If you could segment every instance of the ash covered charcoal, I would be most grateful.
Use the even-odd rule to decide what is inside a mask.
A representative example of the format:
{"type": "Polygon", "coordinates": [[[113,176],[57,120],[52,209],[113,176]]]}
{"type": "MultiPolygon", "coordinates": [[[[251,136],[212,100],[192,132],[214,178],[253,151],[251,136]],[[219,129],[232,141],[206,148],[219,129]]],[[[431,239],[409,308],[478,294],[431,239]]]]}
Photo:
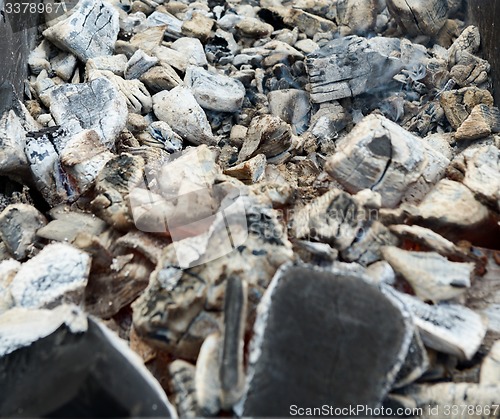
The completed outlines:
{"type": "Polygon", "coordinates": [[[62,49],[71,52],[83,61],[96,57],[104,55],[112,55],[119,30],[118,13],[110,4],[104,1],[95,1],[88,0],[80,3],[71,16],[67,19],[59,22],[44,31],[44,37],[62,49]],[[73,35],[78,33],[78,37],[73,35]]]}
{"type": "Polygon", "coordinates": [[[368,408],[424,407],[421,417],[431,416],[428,405],[491,404],[498,393],[500,236],[500,116],[491,89],[497,69],[484,58],[492,55],[484,29],[468,25],[467,6],[463,0],[199,0],[81,0],[67,13],[42,25],[39,43],[26,60],[29,73],[22,103],[7,86],[0,87],[0,394],[0,416],[289,416],[297,408],[364,406],[368,408]],[[126,340],[128,349],[107,328],[126,340]]]}
{"type": "Polygon", "coordinates": [[[161,415],[165,417],[176,417],[176,413],[160,386],[142,363],[139,357],[128,348],[127,344],[96,319],[88,318],[77,306],[63,305],[53,310],[31,310],[16,308],[0,315],[0,388],[4,396],[0,404],[0,413],[4,416],[13,416],[21,414],[32,416],[54,415],[71,416],[76,414],[84,416],[100,416],[119,413],[123,415],[136,414],[143,416],[161,415]],[[27,366],[21,371],[15,367],[21,364],[27,366]],[[38,385],[41,379],[44,383],[43,387],[38,385]]]}
{"type": "Polygon", "coordinates": [[[355,193],[365,188],[369,188],[380,193],[382,198],[382,206],[395,207],[401,200],[413,202],[417,202],[422,199],[436,181],[440,179],[443,175],[449,160],[438,152],[430,148],[426,143],[394,123],[381,116],[371,115],[362,120],[342,141],[337,152],[327,161],[326,168],[327,172],[350,192],[355,193]]]}

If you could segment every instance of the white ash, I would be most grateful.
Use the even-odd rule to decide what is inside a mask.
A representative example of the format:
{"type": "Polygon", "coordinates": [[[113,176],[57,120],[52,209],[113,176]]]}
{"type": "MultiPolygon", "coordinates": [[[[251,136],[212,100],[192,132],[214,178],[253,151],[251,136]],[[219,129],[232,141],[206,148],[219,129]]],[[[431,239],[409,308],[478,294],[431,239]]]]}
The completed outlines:
{"type": "Polygon", "coordinates": [[[12,281],[11,290],[16,306],[28,308],[51,308],[63,302],[80,302],[87,282],[90,268],[90,258],[88,254],[80,251],[69,245],[60,243],[48,245],[36,256],[23,264],[12,281]]]}
{"type": "Polygon", "coordinates": [[[215,138],[212,133],[206,114],[196,100],[191,90],[186,87],[179,86],[169,91],[163,91],[153,96],[153,109],[156,116],[161,120],[169,124],[176,133],[186,140],[194,144],[215,144],[215,138]]]}

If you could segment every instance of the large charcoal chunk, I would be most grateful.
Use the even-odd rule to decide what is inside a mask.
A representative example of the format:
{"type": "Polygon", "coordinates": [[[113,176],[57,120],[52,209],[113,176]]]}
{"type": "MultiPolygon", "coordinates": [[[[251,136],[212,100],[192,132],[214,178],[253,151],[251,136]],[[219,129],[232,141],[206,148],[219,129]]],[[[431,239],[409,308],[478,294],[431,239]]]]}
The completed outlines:
{"type": "Polygon", "coordinates": [[[412,203],[418,203],[438,180],[443,176],[449,160],[440,153],[434,150],[424,141],[382,116],[378,115],[370,115],[361,120],[339,145],[339,150],[328,159],[325,167],[328,174],[344,186],[351,193],[355,193],[367,188],[380,193],[382,197],[382,206],[389,207],[394,207],[403,200],[412,203]]]}
{"type": "Polygon", "coordinates": [[[78,7],[70,17],[45,30],[42,35],[62,49],[71,52],[83,61],[103,55],[112,55],[119,30],[119,23],[118,12],[109,4],[100,0],[83,0],[78,7]]]}
{"type": "Polygon", "coordinates": [[[93,129],[100,135],[102,143],[111,149],[114,145],[116,136],[125,128],[128,114],[127,104],[124,97],[114,86],[111,82],[104,77],[100,77],[88,83],[63,85],[50,91],[50,111],[56,123],[66,128],[73,133],[88,129],[93,129]]]}
{"type": "Polygon", "coordinates": [[[301,266],[287,268],[277,273],[260,304],[251,347],[248,388],[243,405],[243,416],[290,416],[292,405],[308,408],[326,405],[342,408],[359,405],[375,408],[379,405],[393,383],[406,355],[413,333],[408,317],[394,301],[386,297],[376,288],[357,277],[334,274],[301,266]]]}
{"type": "Polygon", "coordinates": [[[313,52],[307,57],[306,62],[311,88],[311,100],[316,103],[320,103],[347,97],[352,97],[386,85],[403,67],[402,61],[391,54],[400,49],[400,43],[399,39],[379,37],[370,39],[355,36],[350,36],[331,41],[320,49],[313,52]]]}
{"type": "Polygon", "coordinates": [[[388,10],[402,29],[409,35],[423,35],[436,36],[446,22],[448,15],[448,0],[387,0],[388,10]]]}

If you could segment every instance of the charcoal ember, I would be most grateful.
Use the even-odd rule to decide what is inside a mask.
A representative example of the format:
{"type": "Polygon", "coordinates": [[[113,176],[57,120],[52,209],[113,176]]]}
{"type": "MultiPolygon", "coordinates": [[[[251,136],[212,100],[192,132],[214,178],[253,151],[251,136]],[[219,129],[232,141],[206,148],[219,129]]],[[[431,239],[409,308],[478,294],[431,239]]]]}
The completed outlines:
{"type": "Polygon", "coordinates": [[[54,47],[51,43],[44,39],[38,46],[31,51],[28,57],[28,64],[31,74],[38,75],[44,70],[50,73],[51,69],[50,57],[54,52],[54,47]]]}
{"type": "Polygon", "coordinates": [[[264,38],[270,36],[274,29],[271,25],[264,22],[259,19],[252,17],[245,17],[236,24],[235,28],[241,36],[245,37],[256,38],[264,38]]]}
{"type": "Polygon", "coordinates": [[[461,295],[471,286],[471,279],[474,268],[474,263],[468,263],[452,262],[435,252],[419,252],[402,250],[396,247],[383,247],[382,252],[385,259],[390,263],[394,270],[402,276],[412,287],[416,295],[424,301],[432,301],[437,302],[452,299],[461,295]]]}
{"type": "Polygon", "coordinates": [[[413,296],[390,289],[386,287],[384,292],[394,296],[402,302],[412,314],[423,341],[426,346],[441,352],[456,356],[461,359],[472,359],[483,341],[487,329],[485,320],[477,313],[459,304],[445,303],[430,305],[413,296]]]}
{"type": "Polygon", "coordinates": [[[16,416],[21,412],[29,416],[72,416],[76,414],[91,417],[107,415],[115,416],[140,415],[145,417],[159,414],[165,417],[177,417],[175,410],[169,402],[163,390],[136,354],[131,351],[128,345],[96,319],[89,318],[75,305],[62,305],[53,310],[14,308],[0,316],[0,369],[1,373],[0,388],[5,396],[0,403],[0,413],[4,416],[16,416]],[[21,371],[17,366],[21,364],[27,367],[21,371]],[[44,386],[38,385],[43,378],[44,386]]]}
{"type": "Polygon", "coordinates": [[[450,69],[450,74],[455,82],[460,86],[470,86],[468,85],[478,86],[482,85],[488,81],[488,74],[491,68],[489,62],[465,51],[457,53],[457,63],[450,69]]]}
{"type": "Polygon", "coordinates": [[[201,13],[192,13],[191,19],[183,21],[182,28],[182,32],[185,36],[197,38],[201,40],[202,42],[206,42],[212,33],[212,29],[215,24],[214,20],[210,18],[205,16],[201,13]]]}
{"type": "Polygon", "coordinates": [[[488,224],[489,214],[488,208],[476,200],[472,191],[463,184],[448,179],[444,179],[439,182],[435,186],[418,206],[417,209],[419,222],[418,224],[432,228],[446,237],[451,238],[464,232],[470,231],[471,232],[488,224]]]}
{"type": "Polygon", "coordinates": [[[196,359],[203,340],[212,332],[220,330],[220,319],[217,313],[207,313],[205,320],[201,317],[203,309],[206,303],[208,284],[201,278],[191,275],[184,274],[182,270],[171,267],[165,267],[154,272],[150,280],[150,284],[146,290],[133,304],[133,312],[134,326],[138,334],[148,341],[163,347],[173,354],[188,360],[196,359]],[[202,321],[204,329],[200,337],[189,331],[197,321],[202,321]]]}
{"type": "Polygon", "coordinates": [[[392,16],[405,33],[413,36],[422,35],[435,36],[446,22],[448,15],[448,0],[388,0],[387,5],[388,9],[392,16]]]}
{"type": "Polygon", "coordinates": [[[383,86],[389,83],[394,75],[400,72],[403,67],[401,60],[393,56],[394,51],[399,51],[400,43],[398,39],[381,37],[368,39],[356,36],[347,36],[330,42],[318,50],[308,55],[306,63],[310,84],[311,100],[315,103],[320,103],[358,95],[383,86]]]}
{"type": "Polygon", "coordinates": [[[339,408],[360,404],[373,408],[378,407],[393,383],[406,355],[413,333],[407,314],[401,306],[358,277],[351,275],[339,275],[299,266],[281,269],[274,278],[260,305],[250,349],[247,389],[243,399],[240,414],[260,416],[281,416],[290,414],[291,404],[306,408],[328,404],[339,408]],[[347,327],[350,331],[350,339],[339,339],[347,327]],[[318,384],[309,390],[303,386],[302,382],[313,382],[318,384]],[[367,318],[373,319],[368,323],[362,320],[367,318]],[[344,359],[340,365],[335,359],[344,359]],[[346,373],[351,379],[345,381],[346,373]]]}
{"type": "Polygon", "coordinates": [[[158,59],[154,57],[151,57],[143,51],[139,49],[134,54],[128,61],[125,68],[124,73],[125,79],[129,80],[134,79],[138,79],[146,72],[152,67],[156,65],[158,61],[158,59]]]}
{"type": "Polygon", "coordinates": [[[98,263],[102,266],[91,274],[88,285],[85,291],[85,308],[87,312],[102,318],[109,318],[117,313],[136,299],[148,284],[149,278],[160,256],[150,252],[152,246],[162,246],[162,241],[156,241],[138,233],[129,233],[111,243],[105,239],[106,233],[96,237],[91,237],[87,234],[81,234],[76,237],[74,244],[93,254],[103,251],[107,253],[108,264],[98,263]],[[98,243],[104,248],[99,250],[98,243]]]}
{"type": "Polygon", "coordinates": [[[348,112],[336,101],[321,104],[317,112],[311,116],[311,122],[308,132],[316,138],[320,146],[332,145],[334,140],[338,138],[340,132],[346,128],[349,121],[348,112]]]}
{"type": "Polygon", "coordinates": [[[36,187],[48,204],[53,206],[64,202],[73,196],[74,192],[69,186],[67,175],[62,169],[59,162],[59,156],[53,144],[47,139],[52,135],[43,133],[41,136],[34,137],[30,137],[26,143],[25,152],[34,181],[36,187]]]}
{"type": "Polygon", "coordinates": [[[117,54],[110,56],[100,56],[87,60],[85,69],[86,69],[87,74],[91,69],[110,71],[119,76],[123,77],[128,61],[126,55],[122,54],[117,54]]]}
{"type": "Polygon", "coordinates": [[[291,144],[291,139],[292,131],[290,125],[285,122],[280,118],[272,115],[262,115],[254,118],[251,122],[246,137],[239,154],[238,158],[238,162],[242,162],[259,154],[263,154],[268,158],[274,157],[288,150],[291,144]]]}
{"type": "Polygon", "coordinates": [[[114,146],[115,139],[126,124],[128,112],[125,99],[111,82],[105,78],[99,77],[87,83],[63,85],[50,90],[50,111],[56,123],[72,133],[76,133],[85,129],[93,129],[98,133],[103,144],[111,150],[114,146]]]}
{"type": "Polygon", "coordinates": [[[161,66],[155,66],[148,70],[140,77],[140,81],[142,81],[152,94],[160,92],[164,90],[170,90],[182,83],[182,80],[173,68],[169,65],[163,62],[161,66]]]}
{"type": "Polygon", "coordinates": [[[153,96],[153,110],[158,119],[169,124],[176,133],[186,140],[194,144],[215,144],[215,138],[212,133],[206,114],[196,100],[190,89],[184,86],[178,86],[169,91],[163,91],[158,93],[153,96]]]}
{"type": "Polygon", "coordinates": [[[107,228],[107,224],[102,220],[92,214],[82,213],[69,210],[63,206],[61,211],[51,211],[50,214],[53,219],[46,225],[40,228],[36,232],[37,236],[48,240],[72,243],[80,233],[86,233],[90,235],[99,235],[107,228]]]}
{"type": "Polygon", "coordinates": [[[273,91],[268,94],[269,108],[271,114],[280,118],[292,126],[296,134],[300,135],[306,130],[309,124],[309,119],[311,106],[309,99],[309,94],[303,90],[295,89],[288,89],[284,90],[277,90],[273,91]]]}
{"type": "Polygon", "coordinates": [[[155,121],[148,126],[148,131],[153,137],[161,142],[166,151],[170,153],[179,152],[182,150],[183,142],[182,138],[174,132],[174,131],[166,122],[162,121],[155,121]]]}
{"type": "Polygon", "coordinates": [[[220,348],[222,345],[222,340],[219,333],[213,333],[205,339],[200,349],[196,364],[195,383],[199,413],[203,415],[214,416],[220,411],[221,384],[220,375],[221,366],[220,353],[220,348]]]}
{"type": "Polygon", "coordinates": [[[142,49],[148,54],[154,51],[156,47],[160,46],[165,32],[166,26],[155,26],[147,28],[143,31],[136,33],[130,40],[129,44],[134,50],[135,48],[134,55],[138,49],[142,49]]]}
{"type": "Polygon", "coordinates": [[[199,39],[193,38],[183,37],[178,39],[171,44],[171,48],[185,57],[186,63],[186,67],[191,64],[199,66],[207,66],[207,60],[204,49],[202,44],[199,39]]]}
{"type": "Polygon", "coordinates": [[[69,81],[74,74],[76,67],[77,63],[77,59],[75,55],[62,51],[50,61],[52,71],[59,77],[65,81],[69,81]]]}
{"type": "Polygon", "coordinates": [[[220,398],[222,408],[227,410],[232,408],[239,400],[243,394],[245,382],[244,359],[244,339],[246,324],[248,292],[246,282],[239,277],[233,276],[227,280],[224,304],[224,330],[223,345],[220,351],[220,369],[219,373],[221,392],[220,398]]]}
{"type": "Polygon", "coordinates": [[[454,66],[462,53],[466,52],[470,54],[475,54],[479,49],[481,41],[480,36],[479,29],[474,26],[468,26],[453,43],[448,50],[449,58],[449,63],[450,67],[454,66]]]}
{"type": "Polygon", "coordinates": [[[318,44],[312,40],[308,38],[305,39],[299,40],[293,45],[296,49],[297,49],[305,54],[307,54],[311,53],[320,48],[318,44]]]}
{"type": "Polygon", "coordinates": [[[93,130],[83,130],[71,138],[59,154],[61,164],[68,177],[68,181],[73,188],[76,194],[82,194],[86,192],[93,186],[99,172],[104,166],[114,155],[103,145],[97,132],[93,130]]]}
{"type": "Polygon", "coordinates": [[[289,63],[293,63],[298,60],[303,60],[305,56],[301,52],[284,42],[277,40],[272,40],[259,47],[245,48],[241,50],[241,54],[237,55],[233,61],[234,65],[237,65],[238,59],[245,58],[244,63],[260,62],[265,68],[272,67],[277,64],[282,62],[289,63]]]}
{"type": "Polygon", "coordinates": [[[214,37],[205,44],[205,50],[208,60],[212,63],[217,63],[222,65],[230,62],[232,63],[235,55],[241,50],[241,46],[235,41],[233,34],[218,28],[215,32],[214,37]]]}
{"type": "Polygon", "coordinates": [[[169,366],[170,380],[170,386],[173,392],[174,396],[173,400],[176,406],[179,417],[188,418],[197,418],[198,406],[195,384],[194,383],[195,379],[196,367],[193,365],[185,361],[177,359],[172,362],[169,366]]]}
{"type": "Polygon", "coordinates": [[[22,260],[36,252],[37,241],[36,234],[37,230],[43,227],[47,222],[44,216],[35,207],[25,204],[11,204],[4,209],[0,214],[0,237],[12,256],[17,260],[22,260]]]}
{"type": "Polygon", "coordinates": [[[481,104],[474,107],[470,114],[457,130],[455,136],[457,140],[475,140],[489,136],[491,134],[500,132],[500,110],[496,107],[481,104]]]}
{"type": "Polygon", "coordinates": [[[127,80],[108,71],[96,70],[92,70],[87,75],[88,80],[92,81],[103,77],[107,79],[112,83],[116,90],[122,94],[126,101],[127,107],[129,112],[141,114],[145,115],[152,110],[152,99],[149,92],[141,81],[136,79],[127,80]]]}
{"type": "Polygon", "coordinates": [[[429,358],[419,333],[418,330],[415,330],[404,362],[399,371],[394,384],[393,385],[393,389],[402,388],[414,382],[422,376],[429,368],[429,358]]]}
{"type": "Polygon", "coordinates": [[[487,355],[484,359],[481,366],[480,377],[479,382],[483,385],[498,385],[499,383],[498,377],[500,370],[500,342],[496,341],[491,348],[487,355]]]}
{"type": "Polygon", "coordinates": [[[334,32],[337,30],[337,26],[333,21],[316,15],[297,8],[288,8],[282,12],[283,16],[283,20],[285,24],[291,27],[298,27],[300,31],[304,33],[311,38],[318,32],[334,32]]]}
{"type": "Polygon", "coordinates": [[[247,184],[251,184],[256,183],[262,179],[264,175],[267,161],[264,154],[259,154],[246,161],[225,169],[224,173],[230,176],[234,177],[247,184]]]}
{"type": "Polygon", "coordinates": [[[430,189],[434,183],[442,177],[449,162],[444,156],[434,150],[420,139],[384,117],[376,115],[370,115],[362,120],[343,140],[339,147],[339,151],[329,158],[325,167],[330,176],[340,182],[349,192],[354,193],[364,189],[369,188],[381,194],[383,206],[394,207],[403,200],[413,202],[421,200],[430,189]]]}
{"type": "Polygon", "coordinates": [[[170,13],[166,11],[155,11],[150,15],[148,16],[146,21],[148,26],[166,26],[165,32],[169,38],[177,39],[182,37],[182,24],[183,22],[170,13]]]}
{"type": "Polygon", "coordinates": [[[196,100],[203,108],[214,111],[225,112],[236,112],[241,108],[245,94],[245,89],[241,82],[225,75],[210,72],[199,67],[191,66],[186,69],[185,84],[190,87],[196,100]]]}
{"type": "Polygon", "coordinates": [[[21,175],[27,172],[29,167],[29,163],[24,151],[26,144],[26,134],[22,117],[15,109],[11,109],[0,115],[0,175],[21,175]]]}
{"type": "Polygon", "coordinates": [[[470,261],[475,260],[466,251],[449,240],[430,229],[417,225],[405,225],[400,224],[389,226],[390,231],[402,240],[413,243],[426,249],[428,249],[452,260],[470,261]]]}
{"type": "Polygon", "coordinates": [[[396,243],[395,239],[384,226],[377,221],[377,208],[364,207],[359,195],[352,197],[348,194],[339,190],[332,190],[314,200],[296,213],[292,220],[292,225],[294,236],[300,239],[318,241],[330,244],[339,251],[345,261],[356,261],[362,265],[366,265],[381,259],[381,246],[396,243]]]}
{"type": "Polygon", "coordinates": [[[488,90],[482,89],[475,87],[467,87],[457,90],[452,90],[442,93],[440,97],[440,103],[450,124],[453,129],[457,130],[469,116],[475,106],[482,104],[489,106],[493,106],[493,98],[491,94],[488,90]]]}
{"type": "Polygon", "coordinates": [[[349,35],[353,34],[358,35],[364,35],[370,33],[374,30],[376,23],[378,4],[377,0],[362,1],[356,0],[342,0],[337,2],[336,6],[337,10],[337,19],[340,23],[340,33],[344,35],[349,35]]]}
{"type": "Polygon", "coordinates": [[[14,301],[17,306],[29,308],[50,308],[63,302],[80,302],[87,282],[90,268],[90,259],[88,255],[67,244],[55,243],[46,246],[43,250],[34,257],[23,264],[12,281],[11,290],[14,301]]]}
{"type": "Polygon", "coordinates": [[[140,181],[143,175],[144,166],[144,162],[142,158],[123,153],[123,154],[114,157],[107,162],[96,178],[95,190],[96,196],[91,203],[91,207],[98,216],[117,229],[126,230],[133,225],[133,220],[130,208],[128,197],[131,187],[140,181]]]}
{"type": "Polygon", "coordinates": [[[62,49],[71,52],[81,60],[85,62],[90,58],[106,55],[112,55],[119,30],[118,12],[109,4],[105,2],[87,0],[82,2],[74,9],[74,13],[66,19],[61,21],[50,27],[43,32],[44,37],[62,49]],[[76,32],[79,36],[77,37],[73,36],[76,32]]]}

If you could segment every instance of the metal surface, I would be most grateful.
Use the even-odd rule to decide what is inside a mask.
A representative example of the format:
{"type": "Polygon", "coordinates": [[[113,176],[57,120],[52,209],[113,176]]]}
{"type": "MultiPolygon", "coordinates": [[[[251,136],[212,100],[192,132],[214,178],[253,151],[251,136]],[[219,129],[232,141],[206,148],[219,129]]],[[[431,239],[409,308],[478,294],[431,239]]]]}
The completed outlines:
{"type": "Polygon", "coordinates": [[[494,85],[494,91],[496,103],[500,104],[500,13],[500,0],[469,0],[468,3],[470,23],[477,25],[479,27],[482,39],[482,54],[490,63],[492,67],[491,74],[494,85]]]}

